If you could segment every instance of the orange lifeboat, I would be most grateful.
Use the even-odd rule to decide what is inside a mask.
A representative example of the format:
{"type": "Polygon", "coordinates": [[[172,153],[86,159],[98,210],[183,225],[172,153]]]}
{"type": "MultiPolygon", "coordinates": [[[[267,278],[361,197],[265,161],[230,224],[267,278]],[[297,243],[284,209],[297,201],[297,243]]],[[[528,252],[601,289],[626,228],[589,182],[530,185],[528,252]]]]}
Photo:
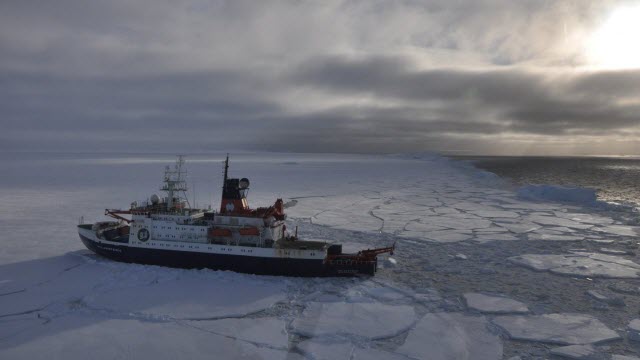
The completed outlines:
{"type": "Polygon", "coordinates": [[[231,237],[232,235],[231,230],[227,229],[219,228],[213,228],[209,230],[209,236],[212,237],[231,237]]]}

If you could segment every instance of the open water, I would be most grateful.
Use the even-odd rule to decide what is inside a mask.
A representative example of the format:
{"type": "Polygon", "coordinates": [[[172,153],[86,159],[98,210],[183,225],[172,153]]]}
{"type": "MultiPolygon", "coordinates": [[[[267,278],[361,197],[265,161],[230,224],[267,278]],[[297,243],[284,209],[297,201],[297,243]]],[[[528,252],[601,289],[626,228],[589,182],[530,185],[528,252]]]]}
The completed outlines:
{"type": "Polygon", "coordinates": [[[455,158],[472,162],[477,167],[513,181],[517,185],[540,184],[572,186],[591,188],[597,190],[598,200],[636,206],[640,206],[640,158],[635,157],[520,157],[466,156],[455,158]]]}

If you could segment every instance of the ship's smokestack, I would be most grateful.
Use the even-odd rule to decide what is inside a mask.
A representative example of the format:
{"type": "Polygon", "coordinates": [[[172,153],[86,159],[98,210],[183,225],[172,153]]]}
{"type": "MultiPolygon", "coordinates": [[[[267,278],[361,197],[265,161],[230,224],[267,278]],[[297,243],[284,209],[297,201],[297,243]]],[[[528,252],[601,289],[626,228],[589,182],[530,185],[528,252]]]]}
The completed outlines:
{"type": "Polygon", "coordinates": [[[250,211],[246,197],[249,185],[249,180],[245,178],[241,179],[233,178],[228,178],[229,157],[228,153],[225,162],[223,186],[222,197],[220,209],[221,214],[245,213],[250,211]]]}

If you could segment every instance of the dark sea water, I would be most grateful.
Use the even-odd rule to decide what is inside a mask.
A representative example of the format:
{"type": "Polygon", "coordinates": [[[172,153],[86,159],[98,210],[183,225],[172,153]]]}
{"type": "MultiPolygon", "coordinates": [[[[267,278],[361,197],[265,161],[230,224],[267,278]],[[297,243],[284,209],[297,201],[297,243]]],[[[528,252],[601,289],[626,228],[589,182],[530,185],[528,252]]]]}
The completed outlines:
{"type": "Polygon", "coordinates": [[[597,190],[598,199],[609,202],[640,206],[640,158],[588,157],[505,157],[483,156],[463,156],[454,158],[461,160],[470,161],[477,167],[513,181],[516,185],[543,184],[584,187],[597,190]]]}

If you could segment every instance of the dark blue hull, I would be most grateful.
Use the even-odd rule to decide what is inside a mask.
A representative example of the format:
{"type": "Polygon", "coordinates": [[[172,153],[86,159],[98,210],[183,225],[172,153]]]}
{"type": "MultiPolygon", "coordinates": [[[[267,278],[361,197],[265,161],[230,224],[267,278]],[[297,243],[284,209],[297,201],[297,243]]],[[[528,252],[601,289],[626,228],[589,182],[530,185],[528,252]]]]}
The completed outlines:
{"type": "Polygon", "coordinates": [[[97,242],[80,235],[81,240],[88,249],[102,256],[118,261],[183,268],[208,268],[216,270],[227,270],[245,273],[267,275],[277,275],[307,277],[342,276],[373,275],[376,270],[376,264],[342,265],[326,263],[322,260],[302,259],[257,257],[218,254],[182,251],[130,247],[126,244],[117,242],[97,242]]]}

